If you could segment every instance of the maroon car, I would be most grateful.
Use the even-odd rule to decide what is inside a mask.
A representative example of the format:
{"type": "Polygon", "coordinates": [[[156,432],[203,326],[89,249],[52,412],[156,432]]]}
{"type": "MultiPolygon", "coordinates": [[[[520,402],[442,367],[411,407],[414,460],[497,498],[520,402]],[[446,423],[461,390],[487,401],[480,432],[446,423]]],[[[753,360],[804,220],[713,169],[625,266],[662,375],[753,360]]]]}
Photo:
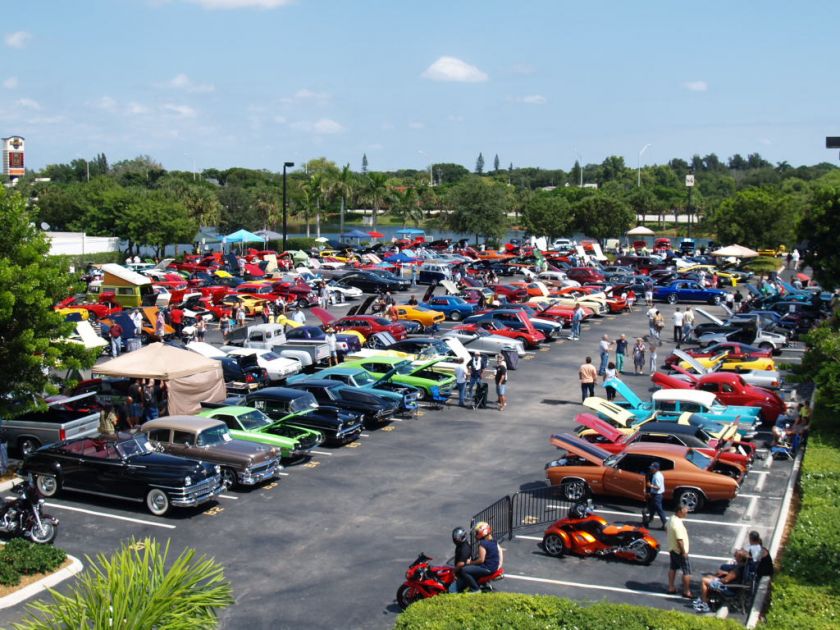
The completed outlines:
{"type": "Polygon", "coordinates": [[[312,307],[311,312],[326,326],[333,327],[336,331],[353,330],[358,332],[368,338],[375,333],[388,332],[398,341],[406,338],[407,334],[406,328],[400,323],[392,321],[384,317],[373,315],[349,315],[339,318],[319,307],[312,307]]]}
{"type": "Polygon", "coordinates": [[[596,269],[589,267],[573,267],[565,271],[567,276],[567,277],[582,284],[593,283],[599,283],[605,281],[605,276],[596,269]]]}
{"type": "Polygon", "coordinates": [[[489,285],[489,288],[496,294],[505,297],[510,302],[525,302],[529,299],[529,295],[527,289],[506,284],[498,284],[496,285],[489,285]]]}

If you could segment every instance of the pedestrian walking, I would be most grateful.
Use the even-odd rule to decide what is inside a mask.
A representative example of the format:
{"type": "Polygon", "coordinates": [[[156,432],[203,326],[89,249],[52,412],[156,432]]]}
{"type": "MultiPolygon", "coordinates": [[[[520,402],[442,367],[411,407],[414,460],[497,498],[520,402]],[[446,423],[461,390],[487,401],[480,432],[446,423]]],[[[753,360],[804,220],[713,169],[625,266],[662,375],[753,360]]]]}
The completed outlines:
{"type": "Polygon", "coordinates": [[[197,341],[204,343],[207,326],[206,321],[203,317],[199,317],[196,323],[195,328],[195,332],[197,341]]]}
{"type": "Polygon", "coordinates": [[[292,320],[300,325],[304,325],[306,321],[306,317],[303,310],[300,306],[296,306],[294,312],[292,316],[292,320]]]}
{"type": "Polygon", "coordinates": [[[642,338],[637,338],[633,350],[634,374],[638,375],[643,373],[645,362],[645,345],[642,338]]]}
{"type": "Polygon", "coordinates": [[[734,310],[734,295],[731,291],[727,291],[724,297],[724,303],[730,310],[734,310]]]}
{"type": "Polygon", "coordinates": [[[643,515],[643,527],[647,527],[656,515],[660,518],[662,529],[666,528],[667,519],[663,507],[663,501],[665,489],[665,481],[663,473],[660,470],[660,464],[655,461],[650,464],[649,471],[646,480],[646,487],[645,491],[647,506],[646,511],[643,515]]]}
{"type": "Polygon", "coordinates": [[[584,311],[581,305],[578,303],[573,313],[571,333],[570,340],[576,340],[580,339],[581,323],[584,315],[584,311]]]}
{"type": "Polygon", "coordinates": [[[645,302],[648,307],[653,307],[653,284],[651,281],[647,281],[644,286],[644,294],[645,302]]]}
{"type": "Polygon", "coordinates": [[[683,315],[683,327],[682,338],[683,344],[687,342],[694,325],[695,318],[694,313],[692,307],[688,306],[683,315]]]}
{"type": "Polygon", "coordinates": [[[165,319],[165,315],[162,309],[159,309],[157,315],[155,325],[155,335],[159,341],[163,341],[165,333],[166,322],[165,319]]]}
{"type": "Polygon", "coordinates": [[[646,313],[648,320],[648,328],[650,337],[655,337],[656,333],[655,322],[658,311],[657,309],[651,306],[646,313]]]}
{"type": "Polygon", "coordinates": [[[411,285],[412,287],[416,287],[417,283],[417,266],[413,264],[411,264],[410,274],[411,278],[411,285]]]}
{"type": "Polygon", "coordinates": [[[119,323],[115,321],[110,327],[108,334],[109,334],[111,346],[111,351],[112,357],[118,357],[121,351],[123,330],[119,323]]]}
{"type": "Polygon", "coordinates": [[[626,355],[628,350],[628,341],[625,334],[622,334],[615,344],[615,363],[618,374],[622,374],[626,355]]]}
{"type": "Polygon", "coordinates": [[[598,375],[603,375],[609,362],[609,353],[614,343],[610,341],[608,335],[604,334],[601,341],[599,342],[600,356],[600,362],[598,370],[598,375]]]}
{"type": "Polygon", "coordinates": [[[318,295],[319,302],[320,308],[326,309],[329,304],[329,292],[326,285],[323,281],[320,283],[318,295]]]}
{"type": "Polygon", "coordinates": [[[683,331],[684,313],[680,311],[680,307],[677,306],[672,316],[673,324],[673,339],[676,343],[676,347],[679,348],[683,338],[683,331]]]}
{"type": "Polygon", "coordinates": [[[262,311],[261,315],[263,323],[268,323],[272,321],[272,315],[273,315],[271,302],[265,302],[262,311]]]}
{"type": "MultiPolygon", "coordinates": [[[[610,380],[616,378],[617,374],[615,365],[613,362],[609,362],[603,376],[603,384],[610,380]]],[[[611,386],[605,385],[606,399],[610,401],[614,400],[616,396],[616,390],[611,386]]]]}
{"type": "Polygon", "coordinates": [[[594,385],[597,380],[598,375],[597,371],[592,363],[591,357],[587,356],[584,363],[579,367],[579,377],[581,388],[582,403],[587,397],[591,397],[595,395],[594,385]]]}
{"type": "Polygon", "coordinates": [[[650,340],[648,347],[648,353],[650,369],[650,373],[652,374],[656,371],[657,367],[657,354],[658,344],[657,340],[650,340]]]}
{"type": "Polygon", "coordinates": [[[219,324],[219,329],[225,343],[227,342],[231,327],[231,320],[228,314],[226,313],[220,317],[219,324]]]}
{"type": "Polygon", "coordinates": [[[329,365],[333,366],[338,364],[337,338],[335,330],[332,327],[326,328],[325,342],[327,343],[330,355],[329,361],[329,365]]]}
{"type": "Polygon", "coordinates": [[[675,582],[676,574],[678,570],[682,572],[682,595],[686,598],[692,598],[691,587],[691,568],[689,558],[689,539],[684,520],[688,512],[685,506],[679,505],[667,523],[666,528],[670,565],[668,575],[668,593],[677,594],[675,582]]]}
{"type": "Polygon", "coordinates": [[[240,304],[236,309],[235,316],[236,324],[237,328],[241,328],[245,326],[245,320],[246,316],[244,308],[240,304]]]}
{"type": "Polygon", "coordinates": [[[496,356],[496,365],[494,378],[496,387],[497,399],[499,411],[503,411],[505,409],[507,401],[506,390],[508,375],[508,369],[502,354],[496,356]]]}
{"type": "Polygon", "coordinates": [[[654,335],[657,342],[661,342],[661,335],[664,328],[665,324],[664,318],[659,310],[657,310],[654,319],[654,335]]]}
{"type": "Polygon", "coordinates": [[[127,420],[130,432],[134,430],[139,426],[141,420],[144,416],[145,411],[143,404],[143,387],[140,379],[135,378],[129,387],[127,401],[127,420]]]}
{"type": "Polygon", "coordinates": [[[792,268],[794,271],[798,269],[800,258],[800,253],[796,247],[791,254],[792,268]]]}
{"type": "Polygon", "coordinates": [[[456,387],[458,391],[458,403],[460,407],[465,407],[465,397],[467,378],[467,373],[463,357],[458,357],[455,362],[456,364],[455,371],[456,387]]]}

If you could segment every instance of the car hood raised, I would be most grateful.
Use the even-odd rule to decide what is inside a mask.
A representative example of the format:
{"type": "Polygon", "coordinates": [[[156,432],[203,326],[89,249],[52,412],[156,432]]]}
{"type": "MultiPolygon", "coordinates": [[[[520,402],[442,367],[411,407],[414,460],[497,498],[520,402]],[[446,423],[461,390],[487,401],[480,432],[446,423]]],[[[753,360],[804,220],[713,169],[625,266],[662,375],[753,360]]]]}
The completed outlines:
{"type": "Polygon", "coordinates": [[[611,443],[616,443],[623,437],[623,433],[612,425],[592,414],[586,413],[581,413],[576,416],[575,420],[577,423],[594,431],[611,443]]]}
{"type": "Polygon", "coordinates": [[[583,402],[584,406],[607,418],[609,422],[621,427],[629,428],[631,423],[635,418],[633,413],[616,405],[611,402],[599,397],[587,397],[583,402]]]}
{"type": "Polygon", "coordinates": [[[589,462],[596,465],[601,465],[603,461],[610,457],[610,453],[591,443],[570,434],[569,433],[551,435],[550,443],[555,446],[566,451],[571,454],[580,457],[589,462]]]}

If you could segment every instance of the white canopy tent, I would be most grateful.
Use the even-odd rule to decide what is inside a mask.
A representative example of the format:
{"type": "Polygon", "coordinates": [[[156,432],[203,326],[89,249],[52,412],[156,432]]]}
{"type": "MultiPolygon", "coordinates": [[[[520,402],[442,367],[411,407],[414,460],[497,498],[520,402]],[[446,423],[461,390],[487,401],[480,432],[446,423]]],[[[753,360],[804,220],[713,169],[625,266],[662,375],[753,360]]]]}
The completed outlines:
{"type": "Polygon", "coordinates": [[[644,226],[638,226],[626,232],[626,236],[652,236],[656,233],[652,230],[644,226]]]}
{"type": "Polygon", "coordinates": [[[712,256],[719,257],[750,258],[759,256],[758,252],[740,245],[735,244],[717,250],[711,253],[712,256]]]}

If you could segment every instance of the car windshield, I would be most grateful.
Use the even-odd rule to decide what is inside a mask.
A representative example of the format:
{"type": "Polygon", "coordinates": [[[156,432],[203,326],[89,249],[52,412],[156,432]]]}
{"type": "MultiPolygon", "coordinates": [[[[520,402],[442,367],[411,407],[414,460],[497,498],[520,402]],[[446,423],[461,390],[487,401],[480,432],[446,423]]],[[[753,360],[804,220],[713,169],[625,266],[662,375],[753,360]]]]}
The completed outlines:
{"type": "Polygon", "coordinates": [[[294,413],[315,409],[319,406],[318,405],[313,395],[307,392],[303,395],[297,397],[290,401],[289,406],[289,410],[294,413]]]}
{"type": "Polygon", "coordinates": [[[383,326],[389,326],[393,323],[389,320],[384,318],[378,317],[373,319],[378,325],[383,326]]]}
{"type": "Polygon", "coordinates": [[[619,460],[620,454],[614,454],[604,459],[603,466],[614,467],[619,460]]]}
{"type": "Polygon", "coordinates": [[[153,452],[153,448],[144,435],[142,436],[138,435],[135,438],[122,442],[116,444],[117,451],[121,457],[126,459],[134,456],[153,452]]]}
{"type": "Polygon", "coordinates": [[[397,373],[405,375],[410,373],[414,370],[414,366],[409,361],[405,361],[395,366],[397,369],[397,373]]]}
{"type": "Polygon", "coordinates": [[[248,431],[255,430],[271,425],[274,422],[267,416],[259,410],[254,410],[237,416],[237,419],[243,428],[248,431]]]}
{"type": "Polygon", "coordinates": [[[376,382],[376,379],[366,372],[360,372],[353,375],[356,386],[364,386],[372,384],[376,382]]]}
{"type": "Polygon", "coordinates": [[[267,361],[274,361],[281,358],[280,355],[276,354],[272,352],[266,352],[261,355],[260,356],[261,359],[267,361]]]}
{"type": "Polygon", "coordinates": [[[220,425],[206,429],[199,434],[196,439],[196,446],[211,446],[218,445],[231,440],[227,427],[221,423],[220,425]]]}
{"type": "Polygon", "coordinates": [[[699,468],[704,470],[708,469],[713,459],[693,449],[689,449],[686,454],[686,459],[699,468]]]}

